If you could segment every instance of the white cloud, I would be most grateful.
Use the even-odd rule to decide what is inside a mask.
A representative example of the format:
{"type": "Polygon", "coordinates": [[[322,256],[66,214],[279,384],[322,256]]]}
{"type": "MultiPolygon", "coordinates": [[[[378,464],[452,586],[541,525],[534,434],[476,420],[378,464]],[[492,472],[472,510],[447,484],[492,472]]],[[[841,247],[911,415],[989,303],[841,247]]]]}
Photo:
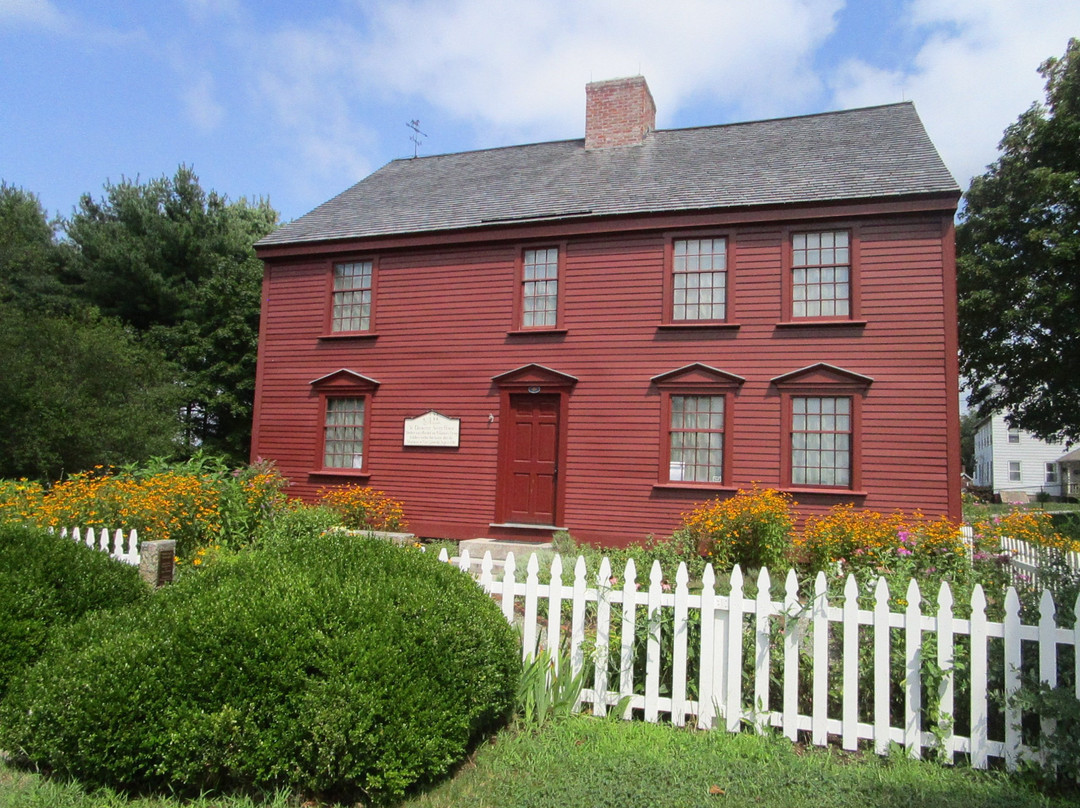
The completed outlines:
{"type": "Polygon", "coordinates": [[[657,102],[661,127],[680,103],[692,96],[713,98],[756,114],[776,111],[818,86],[805,66],[815,47],[829,35],[841,0],[740,0],[721,4],[707,0],[670,0],[662,6],[649,0],[531,0],[495,4],[482,0],[416,0],[379,5],[372,20],[373,36],[360,63],[364,77],[389,91],[418,96],[457,116],[500,128],[548,136],[577,137],[582,131],[585,82],[640,73],[647,77],[657,102]]]}
{"type": "Polygon", "coordinates": [[[1009,0],[914,0],[903,23],[926,37],[909,70],[888,72],[862,61],[849,61],[831,80],[837,104],[847,107],[897,101],[903,97],[913,100],[930,134],[963,189],[973,175],[981,174],[996,157],[996,147],[1006,126],[1034,102],[1044,99],[1043,80],[1035,70],[1046,58],[1063,54],[1070,34],[1080,34],[1080,4],[1072,0],[1030,0],[1020,4],[1009,0]]]}
{"type": "Polygon", "coordinates": [[[213,76],[208,72],[202,72],[191,85],[181,92],[182,101],[189,117],[197,128],[205,132],[213,131],[221,124],[225,116],[225,108],[216,100],[216,96],[213,76]]]}
{"type": "Polygon", "coordinates": [[[0,0],[0,24],[7,22],[21,23],[56,30],[61,30],[67,27],[67,20],[50,0],[0,0]]]}

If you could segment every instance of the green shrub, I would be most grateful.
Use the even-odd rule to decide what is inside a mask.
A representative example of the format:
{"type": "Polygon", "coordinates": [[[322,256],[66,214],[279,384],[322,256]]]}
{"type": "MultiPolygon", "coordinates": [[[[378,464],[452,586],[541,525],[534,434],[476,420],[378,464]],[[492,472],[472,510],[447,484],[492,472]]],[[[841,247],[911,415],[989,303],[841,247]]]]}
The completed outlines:
{"type": "Polygon", "coordinates": [[[437,779],[464,756],[473,742],[508,718],[520,665],[516,637],[496,606],[466,574],[426,554],[373,539],[330,533],[231,556],[159,593],[142,609],[89,619],[64,634],[0,707],[0,748],[20,750],[27,759],[93,784],[136,790],[268,792],[285,786],[312,795],[379,802],[399,797],[412,786],[437,779]]]}
{"type": "Polygon", "coordinates": [[[10,678],[30,665],[41,653],[53,627],[72,623],[88,612],[131,604],[146,596],[149,591],[140,579],[135,568],[111,559],[104,553],[68,539],[52,535],[41,529],[10,524],[0,526],[0,700],[5,695],[10,678]]]}

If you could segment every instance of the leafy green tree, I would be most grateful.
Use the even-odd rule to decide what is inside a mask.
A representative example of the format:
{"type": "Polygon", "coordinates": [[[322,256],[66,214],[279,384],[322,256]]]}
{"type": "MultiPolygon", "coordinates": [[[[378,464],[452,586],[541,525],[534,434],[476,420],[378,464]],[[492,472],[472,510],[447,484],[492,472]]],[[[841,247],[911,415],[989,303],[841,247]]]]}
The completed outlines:
{"type": "Polygon", "coordinates": [[[63,474],[87,469],[97,464],[120,464],[173,453],[177,428],[176,413],[181,403],[169,364],[160,353],[140,344],[134,335],[114,321],[105,320],[91,313],[62,317],[24,311],[11,304],[0,304],[0,424],[0,476],[55,480],[63,474]]]}
{"type": "Polygon", "coordinates": [[[172,178],[164,177],[144,183],[128,180],[106,185],[102,200],[85,194],[65,231],[78,251],[76,269],[82,281],[83,300],[139,331],[180,366],[178,381],[185,393],[182,434],[190,450],[199,447],[221,453],[236,461],[245,461],[249,451],[262,270],[253,250],[254,241],[273,230],[279,216],[265,200],[232,202],[212,191],[205,193],[192,169],[181,166],[172,178]]]}
{"type": "Polygon", "coordinates": [[[37,197],[30,192],[0,181],[0,303],[13,303],[21,308],[39,311],[66,311],[72,307],[70,266],[73,255],[70,247],[57,238],[59,222],[49,220],[37,197]]]}
{"type": "Polygon", "coordinates": [[[1046,80],[1046,103],[1034,105],[1005,131],[998,158],[983,176],[974,179],[967,193],[957,233],[961,368],[972,392],[969,400],[982,416],[1001,409],[1012,416],[1012,423],[1045,439],[1080,440],[1080,162],[1080,40],[1071,39],[1062,58],[1050,58],[1038,68],[1046,80]]]}

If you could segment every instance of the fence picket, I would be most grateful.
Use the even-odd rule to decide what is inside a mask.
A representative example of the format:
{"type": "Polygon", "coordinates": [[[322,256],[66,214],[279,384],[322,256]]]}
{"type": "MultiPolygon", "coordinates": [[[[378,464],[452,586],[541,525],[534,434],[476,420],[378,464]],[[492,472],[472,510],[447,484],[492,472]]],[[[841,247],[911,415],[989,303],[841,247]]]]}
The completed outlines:
{"type": "Polygon", "coordinates": [[[607,715],[608,669],[610,639],[611,599],[613,582],[609,560],[606,556],[601,559],[597,575],[597,618],[594,675],[594,690],[595,696],[593,704],[594,713],[600,716],[607,715]]]}
{"type": "Polygon", "coordinates": [[[702,729],[713,729],[716,716],[717,694],[714,688],[716,673],[714,662],[716,600],[715,589],[715,574],[711,564],[707,564],[702,577],[702,592],[700,597],[701,631],[701,643],[699,657],[699,683],[698,726],[702,729]]]}
{"type": "Polygon", "coordinates": [[[874,741],[875,751],[880,755],[887,754],[891,740],[890,725],[890,692],[891,684],[889,675],[891,636],[891,618],[888,605],[889,595],[888,587],[884,577],[879,576],[874,591],[875,602],[873,622],[874,638],[874,741]]]}
{"type": "MultiPolygon", "coordinates": [[[[634,691],[633,673],[637,602],[636,566],[633,557],[627,561],[624,572],[623,605],[620,633],[620,698],[633,695],[634,691]]],[[[632,717],[632,699],[628,699],[623,716],[628,719],[632,717]]]]}
{"type": "Polygon", "coordinates": [[[937,665],[943,676],[938,686],[938,715],[933,719],[938,727],[944,759],[952,763],[955,750],[955,728],[954,724],[955,704],[955,691],[953,597],[951,589],[946,581],[942,581],[938,592],[938,607],[936,619],[937,645],[937,665]]]}
{"type": "Polygon", "coordinates": [[[798,583],[794,569],[789,569],[785,583],[784,618],[784,642],[783,729],[784,735],[793,741],[797,740],[799,724],[798,715],[798,694],[799,648],[802,633],[800,616],[803,609],[798,598],[798,583]]]}
{"type": "Polygon", "coordinates": [[[684,726],[687,712],[686,698],[687,680],[689,592],[688,587],[689,576],[685,563],[680,562],[677,570],[674,597],[674,609],[672,668],[672,698],[671,721],[676,726],[684,726]]]}
{"type": "Polygon", "coordinates": [[[922,699],[921,676],[922,634],[921,595],[915,579],[911,579],[906,594],[907,605],[905,612],[905,653],[906,669],[905,692],[905,713],[906,717],[904,743],[910,757],[921,758],[921,725],[922,699]]]}
{"type": "MultiPolygon", "coordinates": [[[[516,584],[515,573],[516,575],[516,563],[514,554],[511,550],[507,555],[504,561],[504,578],[502,590],[502,610],[504,615],[508,622],[513,622],[514,612],[514,604],[516,584]]],[[[490,555],[489,551],[486,555],[490,555]]]]}
{"type": "Polygon", "coordinates": [[[559,652],[561,648],[561,641],[562,601],[563,597],[562,582],[563,568],[561,554],[556,554],[551,562],[548,597],[547,636],[547,647],[551,652],[557,670],[559,652]]]}
{"type": "Polygon", "coordinates": [[[811,729],[812,741],[815,745],[824,745],[827,741],[827,719],[828,673],[829,662],[828,655],[828,614],[827,585],[824,572],[819,571],[814,584],[814,603],[812,613],[813,628],[812,709],[812,725],[811,729]]]}
{"type": "Polygon", "coordinates": [[[737,563],[731,572],[728,611],[728,621],[725,634],[725,650],[724,714],[727,731],[734,732],[740,730],[742,715],[742,700],[741,696],[742,674],[742,626],[744,609],[743,586],[743,575],[740,567],[737,563]]]}
{"type": "Polygon", "coordinates": [[[532,661],[536,656],[538,643],[537,632],[537,607],[539,595],[539,561],[537,556],[534,552],[530,556],[526,569],[526,581],[524,611],[522,630],[522,653],[523,661],[528,662],[532,661]]]}
{"type": "Polygon", "coordinates": [[[1004,629],[1005,748],[1006,766],[1014,770],[1019,762],[1021,739],[1020,727],[1021,714],[1019,709],[1012,704],[1013,697],[1020,688],[1021,646],[1020,627],[1021,623],[1020,614],[1021,606],[1016,589],[1010,586],[1007,591],[1005,602],[1004,629]]]}
{"type": "MultiPolygon", "coordinates": [[[[1039,609],[1040,617],[1038,628],[1039,641],[1039,680],[1052,688],[1056,688],[1058,683],[1057,668],[1057,653],[1055,607],[1051,593],[1044,589],[1041,596],[1039,609]]],[[[1056,730],[1056,720],[1049,718],[1040,718],[1042,732],[1047,736],[1053,736],[1056,730]]],[[[1046,756],[1044,751],[1039,757],[1045,764],[1046,756]]]]}
{"type": "Polygon", "coordinates": [[[988,646],[987,637],[986,598],[981,584],[976,584],[973,591],[971,601],[970,639],[971,651],[971,727],[970,750],[972,766],[976,768],[986,768],[989,753],[988,740],[987,671],[987,654],[988,646]]]}
{"type": "Polygon", "coordinates": [[[584,668],[585,611],[586,607],[586,593],[587,587],[585,558],[579,555],[575,567],[575,576],[573,589],[570,656],[571,668],[571,676],[576,677],[581,676],[584,668]]]}
{"type": "Polygon", "coordinates": [[[843,627],[843,644],[842,661],[843,665],[842,692],[842,746],[845,750],[854,751],[858,748],[857,710],[859,685],[858,666],[858,644],[859,630],[858,607],[858,586],[853,574],[849,574],[844,586],[843,627]]]}
{"type": "Polygon", "coordinates": [[[770,659],[770,618],[772,613],[771,586],[770,576],[767,569],[762,567],[759,572],[757,584],[758,590],[755,606],[755,663],[754,692],[752,710],[756,727],[760,732],[767,725],[769,713],[770,659]]]}
{"type": "Polygon", "coordinates": [[[658,719],[660,682],[660,660],[662,623],[661,616],[662,572],[659,561],[654,561],[650,573],[650,583],[647,595],[647,627],[645,702],[644,720],[655,723],[658,719]]]}

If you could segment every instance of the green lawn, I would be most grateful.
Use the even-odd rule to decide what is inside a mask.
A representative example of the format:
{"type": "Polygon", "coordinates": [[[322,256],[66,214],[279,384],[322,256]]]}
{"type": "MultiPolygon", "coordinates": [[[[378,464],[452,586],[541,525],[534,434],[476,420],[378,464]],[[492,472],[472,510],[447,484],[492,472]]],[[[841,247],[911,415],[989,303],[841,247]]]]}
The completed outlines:
{"type": "MultiPolygon", "coordinates": [[[[403,804],[402,808],[577,808],[584,806],[623,808],[675,808],[752,806],[826,808],[849,806],[956,808],[979,806],[1010,808],[1076,806],[1080,792],[1047,797],[1022,781],[993,772],[977,772],[963,767],[949,768],[896,756],[885,758],[794,746],[781,738],[692,731],[642,723],[576,717],[535,732],[505,731],[483,747],[446,783],[403,804]]],[[[110,792],[87,793],[74,784],[56,783],[0,765],[0,808],[31,806],[55,808],[87,808],[103,806],[133,808],[249,808],[258,804],[247,799],[219,798],[183,803],[169,798],[128,800],[110,792]]],[[[300,800],[280,794],[264,804],[276,808],[301,805],[300,800]]]]}

